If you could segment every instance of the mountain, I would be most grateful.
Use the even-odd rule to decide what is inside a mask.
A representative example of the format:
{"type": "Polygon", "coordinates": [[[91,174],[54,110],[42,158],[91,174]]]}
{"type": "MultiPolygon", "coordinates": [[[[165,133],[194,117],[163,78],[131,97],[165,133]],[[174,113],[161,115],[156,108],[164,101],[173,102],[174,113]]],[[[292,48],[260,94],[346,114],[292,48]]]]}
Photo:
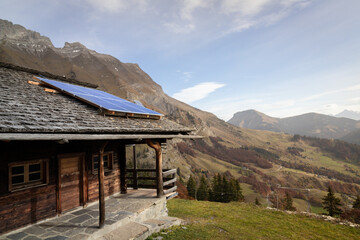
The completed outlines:
{"type": "Polygon", "coordinates": [[[281,119],[271,117],[255,110],[248,110],[244,111],[235,113],[233,117],[228,121],[228,123],[244,128],[263,130],[265,130],[277,132],[282,132],[282,129],[280,128],[279,121],[281,119]]]}
{"type": "Polygon", "coordinates": [[[233,116],[228,122],[236,126],[252,129],[265,130],[277,132],[282,132],[292,134],[297,134],[315,137],[335,139],[341,138],[355,130],[360,129],[360,122],[358,121],[346,118],[339,118],[317,113],[309,113],[287,118],[274,118],[254,110],[249,110],[236,113],[233,116]]]}
{"type": "Polygon", "coordinates": [[[335,117],[343,118],[347,118],[359,121],[360,119],[360,112],[348,110],[345,110],[335,115],[335,117]]]}
{"type": "MultiPolygon", "coordinates": [[[[253,201],[257,197],[269,203],[274,199],[275,193],[286,189],[311,189],[311,196],[306,196],[301,192],[292,191],[298,209],[306,210],[309,204],[315,207],[321,205],[321,198],[330,185],[345,198],[349,198],[360,193],[360,146],[337,141],[307,138],[272,132],[242,128],[250,125],[254,126],[260,123],[266,126],[283,131],[283,125],[279,119],[275,119],[254,111],[242,124],[241,128],[228,123],[207,112],[202,111],[168,96],[157,83],[136,64],[132,63],[124,63],[113,57],[88,49],[80,43],[65,43],[63,48],[55,48],[49,38],[20,26],[4,20],[0,20],[0,61],[8,63],[51,73],[98,85],[100,89],[131,101],[138,100],[145,106],[165,114],[167,118],[196,129],[197,133],[205,138],[193,141],[175,139],[169,142],[166,153],[163,160],[164,168],[178,168],[182,179],[186,179],[191,173],[197,180],[203,174],[209,179],[216,173],[225,172],[239,180],[244,191],[247,201],[253,201]]],[[[317,119],[318,115],[305,116],[306,120],[292,121],[293,125],[300,124],[308,124],[317,119]]],[[[145,146],[139,146],[138,150],[142,160],[151,155],[151,151],[147,150],[145,146]]],[[[345,125],[352,129],[353,120],[345,125]]],[[[329,122],[329,129],[335,129],[334,124],[329,122]]],[[[154,164],[153,158],[148,164],[154,164]]],[[[335,117],[343,124],[343,120],[335,117]]],[[[294,127],[289,123],[285,126],[294,127]]],[[[139,161],[139,166],[144,161],[139,161]]]]}
{"type": "Polygon", "coordinates": [[[351,132],[343,137],[342,136],[341,140],[352,143],[357,144],[359,144],[360,146],[360,129],[358,130],[354,130],[356,131],[351,132]]]}

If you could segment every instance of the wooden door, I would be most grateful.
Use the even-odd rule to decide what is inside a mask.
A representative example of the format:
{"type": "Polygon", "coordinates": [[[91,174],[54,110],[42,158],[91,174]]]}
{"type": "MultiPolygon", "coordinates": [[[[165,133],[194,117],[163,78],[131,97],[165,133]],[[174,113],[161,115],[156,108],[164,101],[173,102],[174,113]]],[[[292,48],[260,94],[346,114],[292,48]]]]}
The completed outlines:
{"type": "Polygon", "coordinates": [[[59,176],[60,174],[60,211],[63,212],[77,207],[81,205],[81,199],[82,183],[81,179],[82,173],[81,169],[83,159],[83,155],[74,155],[72,156],[64,156],[59,159],[60,171],[59,176]]]}

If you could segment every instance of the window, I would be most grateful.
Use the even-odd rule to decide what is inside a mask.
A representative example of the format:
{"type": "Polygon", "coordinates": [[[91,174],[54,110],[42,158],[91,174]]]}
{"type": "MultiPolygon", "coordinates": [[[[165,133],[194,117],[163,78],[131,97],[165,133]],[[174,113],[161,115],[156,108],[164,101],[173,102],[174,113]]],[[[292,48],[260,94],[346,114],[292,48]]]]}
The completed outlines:
{"type": "Polygon", "coordinates": [[[48,183],[48,162],[47,158],[42,160],[38,160],[25,162],[13,163],[9,163],[9,191],[12,191],[20,189],[32,187],[48,183]]]}
{"type": "MultiPolygon", "coordinates": [[[[111,152],[105,152],[103,155],[104,167],[104,171],[111,171],[113,168],[113,153],[111,152]]],[[[97,154],[92,156],[92,168],[93,174],[96,174],[98,172],[99,166],[99,155],[97,154]]]]}

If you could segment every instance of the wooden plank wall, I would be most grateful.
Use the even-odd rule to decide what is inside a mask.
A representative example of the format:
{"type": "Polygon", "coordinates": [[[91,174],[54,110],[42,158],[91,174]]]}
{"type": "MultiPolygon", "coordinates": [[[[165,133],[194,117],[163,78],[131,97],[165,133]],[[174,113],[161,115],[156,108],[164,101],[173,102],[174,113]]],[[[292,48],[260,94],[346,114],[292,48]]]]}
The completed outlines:
{"type": "MultiPolygon", "coordinates": [[[[113,170],[111,171],[105,171],[104,186],[104,190],[105,196],[107,196],[111,195],[120,191],[120,173],[118,155],[116,151],[116,149],[114,149],[113,154],[114,159],[114,163],[113,170]]],[[[90,167],[89,169],[88,167],[88,201],[90,202],[97,201],[98,199],[98,188],[99,190],[98,182],[98,178],[97,174],[93,174],[90,167]]]]}
{"type": "Polygon", "coordinates": [[[17,192],[4,197],[0,197],[0,233],[4,232],[21,227],[28,224],[33,223],[46,218],[51,217],[56,215],[56,197],[55,184],[51,184],[43,187],[33,188],[17,192]]]}
{"type": "MultiPolygon", "coordinates": [[[[92,153],[97,153],[97,149],[94,149],[91,142],[71,142],[67,144],[59,144],[55,142],[38,142],[34,141],[32,142],[0,142],[0,172],[0,234],[22,227],[31,223],[57,215],[56,196],[56,183],[58,167],[57,164],[57,155],[67,153],[77,153],[82,152],[86,153],[86,162],[84,167],[88,177],[82,181],[89,187],[84,189],[84,194],[89,202],[98,200],[98,180],[97,175],[92,174],[91,161],[91,157],[92,153]],[[20,161],[25,161],[45,158],[49,159],[49,184],[45,186],[37,187],[16,192],[8,192],[8,163],[20,161]]],[[[120,174],[118,156],[117,157],[118,145],[116,142],[112,142],[104,151],[113,151],[114,163],[113,170],[105,173],[105,197],[120,191],[120,174]]]]}

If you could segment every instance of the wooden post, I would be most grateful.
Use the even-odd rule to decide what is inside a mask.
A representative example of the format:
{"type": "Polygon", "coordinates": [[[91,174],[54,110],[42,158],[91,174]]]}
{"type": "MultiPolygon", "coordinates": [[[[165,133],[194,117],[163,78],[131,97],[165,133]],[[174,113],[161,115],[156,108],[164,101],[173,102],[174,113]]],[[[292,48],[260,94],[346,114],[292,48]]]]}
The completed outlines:
{"type": "Polygon", "coordinates": [[[138,189],[138,182],[137,179],[138,181],[137,177],[138,179],[137,172],[136,157],[136,146],[134,143],[133,148],[133,163],[134,167],[133,176],[133,187],[134,189],[138,189]]]}
{"type": "Polygon", "coordinates": [[[105,146],[107,145],[107,142],[103,143],[105,144],[102,144],[99,150],[99,167],[98,171],[99,189],[99,228],[101,228],[104,226],[105,216],[105,206],[104,187],[104,163],[103,159],[105,146]]]}
{"type": "Polygon", "coordinates": [[[125,144],[121,143],[120,145],[119,154],[120,174],[120,190],[121,194],[126,194],[127,192],[126,175],[126,148],[125,144]]]}
{"type": "Polygon", "coordinates": [[[82,190],[82,194],[81,199],[82,197],[82,204],[84,208],[87,204],[87,200],[88,196],[87,197],[88,189],[88,178],[86,168],[86,159],[87,155],[86,155],[82,157],[81,162],[81,175],[82,177],[81,182],[82,190]]]}
{"type": "Polygon", "coordinates": [[[60,215],[62,211],[61,206],[61,160],[57,157],[56,156],[57,164],[57,185],[56,198],[57,196],[56,206],[58,215],[60,215]]]}
{"type": "Polygon", "coordinates": [[[159,142],[155,142],[155,143],[150,140],[147,140],[147,145],[154,149],[155,149],[156,155],[156,170],[157,188],[157,197],[159,198],[163,196],[164,194],[163,189],[163,185],[162,166],[162,154],[161,145],[159,142]]]}

